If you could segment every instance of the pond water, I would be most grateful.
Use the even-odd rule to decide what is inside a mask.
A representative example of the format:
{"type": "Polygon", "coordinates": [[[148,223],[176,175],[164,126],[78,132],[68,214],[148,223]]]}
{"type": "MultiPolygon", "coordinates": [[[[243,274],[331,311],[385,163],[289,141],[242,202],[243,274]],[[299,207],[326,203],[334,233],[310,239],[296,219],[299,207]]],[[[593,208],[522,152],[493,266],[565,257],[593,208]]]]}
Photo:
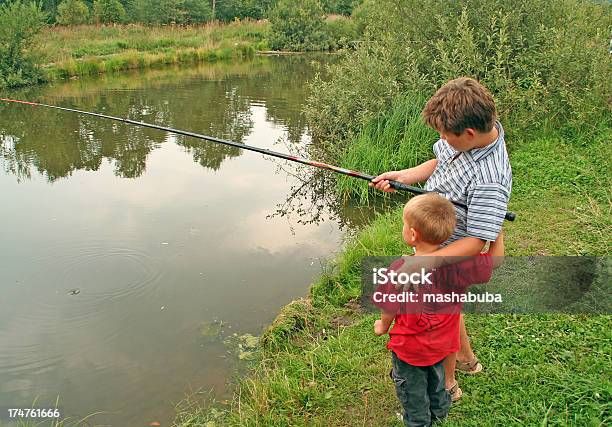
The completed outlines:
{"type": "MultiPolygon", "coordinates": [[[[219,398],[232,397],[228,383],[243,363],[223,340],[236,334],[260,334],[284,304],[307,293],[308,285],[319,275],[322,262],[339,250],[342,231],[365,223],[372,212],[337,202],[311,207],[308,192],[321,193],[321,185],[302,182],[305,170],[255,153],[93,117],[36,107],[0,103],[0,375],[0,408],[54,405],[57,398],[63,415],[73,419],[102,411],[92,422],[98,425],[129,426],[171,423],[176,405],[185,395],[198,390],[219,398]]],[[[210,135],[285,152],[300,152],[310,141],[301,109],[307,95],[306,81],[316,72],[312,58],[256,58],[250,62],[157,70],[110,76],[6,93],[2,95],[113,115],[210,135]]]]}

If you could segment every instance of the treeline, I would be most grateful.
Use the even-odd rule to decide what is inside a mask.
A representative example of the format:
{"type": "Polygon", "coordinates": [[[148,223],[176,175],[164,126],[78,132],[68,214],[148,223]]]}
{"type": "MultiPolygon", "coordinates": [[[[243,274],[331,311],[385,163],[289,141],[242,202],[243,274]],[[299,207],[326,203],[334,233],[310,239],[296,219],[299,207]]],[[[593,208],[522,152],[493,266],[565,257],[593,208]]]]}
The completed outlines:
{"type": "MultiPolygon", "coordinates": [[[[281,0],[43,0],[42,5],[42,10],[47,16],[48,24],[73,25],[89,23],[136,23],[157,25],[162,24],[196,24],[214,21],[229,22],[238,19],[253,19],[257,20],[266,18],[270,15],[281,0]]],[[[363,0],[317,0],[316,2],[325,14],[350,15],[354,9],[363,0]]],[[[293,6],[299,7],[302,2],[298,1],[292,1],[293,6]]]]}

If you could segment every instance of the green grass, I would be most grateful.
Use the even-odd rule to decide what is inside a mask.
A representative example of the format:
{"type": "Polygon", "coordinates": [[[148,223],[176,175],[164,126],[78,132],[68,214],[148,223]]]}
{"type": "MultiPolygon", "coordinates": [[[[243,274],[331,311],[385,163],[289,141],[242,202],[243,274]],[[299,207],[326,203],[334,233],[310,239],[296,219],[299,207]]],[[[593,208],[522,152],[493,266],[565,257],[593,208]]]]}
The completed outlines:
{"type": "MultiPolygon", "coordinates": [[[[610,317],[560,316],[472,315],[467,317],[467,326],[474,345],[486,370],[476,377],[459,376],[465,394],[460,403],[453,406],[446,426],[551,425],[604,425],[608,420],[611,385],[610,350],[610,317]]],[[[228,404],[191,412],[189,421],[178,421],[179,425],[204,425],[211,420],[222,425],[300,425],[309,426],[400,425],[395,414],[401,411],[388,376],[390,357],[384,345],[387,339],[374,336],[372,328],[376,315],[357,315],[348,308],[323,306],[302,329],[294,330],[289,345],[262,349],[262,358],[249,377],[241,381],[233,401],[228,404]]],[[[275,329],[270,329],[263,337],[276,333],[275,329]]]]}
{"type": "Polygon", "coordinates": [[[137,25],[114,26],[110,27],[89,25],[69,27],[57,27],[47,28],[40,37],[38,62],[43,65],[43,72],[47,80],[79,76],[83,76],[170,64],[203,62],[237,58],[251,58],[257,50],[266,49],[267,23],[245,21],[222,25],[214,24],[187,27],[181,26],[163,26],[153,27],[137,25]]]}
{"type": "Polygon", "coordinates": [[[612,128],[604,122],[599,133],[586,144],[578,143],[575,138],[565,138],[558,136],[544,136],[531,141],[517,142],[511,151],[511,161],[513,168],[513,195],[509,207],[519,215],[517,222],[507,225],[509,252],[514,255],[542,254],[547,255],[609,255],[612,251],[612,243],[609,238],[612,227],[612,176],[610,172],[610,159],[612,155],[612,148],[609,143],[612,133],[612,128]]]}
{"type": "MultiPolygon", "coordinates": [[[[360,295],[360,261],[366,255],[397,255],[406,252],[401,236],[401,209],[380,216],[347,242],[342,253],[328,265],[320,278],[311,288],[309,297],[295,302],[284,308],[276,320],[262,335],[260,359],[249,375],[238,381],[233,401],[224,404],[209,401],[178,416],[176,424],[184,426],[204,425],[208,422],[224,425],[324,426],[385,425],[400,426],[396,413],[401,412],[388,375],[390,358],[385,346],[386,339],[374,336],[372,328],[376,315],[362,313],[355,301],[360,295]]],[[[472,315],[466,315],[467,326],[475,349],[486,369],[479,375],[458,377],[465,396],[452,409],[445,426],[551,425],[596,426],[609,424],[611,420],[612,365],[611,360],[612,318],[608,315],[472,315]]],[[[517,221],[505,225],[507,255],[609,255],[611,251],[612,214],[610,165],[612,128],[603,119],[597,131],[571,137],[555,132],[536,132],[523,140],[509,141],[515,186],[509,208],[517,213],[517,221]]],[[[369,125],[346,151],[343,165],[373,171],[394,168],[394,162],[420,161],[427,148],[420,141],[401,154],[393,150],[393,144],[412,143],[412,137],[431,137],[417,125],[409,126],[406,117],[414,118],[418,112],[400,104],[404,116],[388,113],[369,125]],[[383,164],[382,157],[392,157],[392,161],[383,164]]],[[[340,181],[339,190],[365,197],[356,187],[362,183],[340,181]]]]}
{"type": "Polygon", "coordinates": [[[105,26],[89,25],[65,27],[48,27],[41,36],[42,48],[44,52],[44,59],[48,62],[57,62],[69,59],[76,59],[89,56],[102,56],[121,53],[128,50],[135,50],[141,52],[163,52],[169,49],[195,48],[215,48],[226,42],[227,46],[242,42],[259,42],[265,39],[268,24],[256,22],[245,21],[229,24],[211,24],[199,26],[146,26],[133,24],[129,25],[105,26]]]}
{"type": "MultiPolygon", "coordinates": [[[[432,157],[432,144],[438,135],[424,124],[420,118],[421,109],[425,101],[421,96],[408,94],[400,98],[389,112],[385,112],[367,124],[356,139],[342,149],[341,153],[334,153],[334,157],[341,157],[341,166],[373,175],[386,171],[415,166],[432,157]]],[[[343,195],[357,198],[366,203],[371,193],[365,185],[356,186],[354,178],[343,176],[338,177],[337,191],[343,195]]]]}

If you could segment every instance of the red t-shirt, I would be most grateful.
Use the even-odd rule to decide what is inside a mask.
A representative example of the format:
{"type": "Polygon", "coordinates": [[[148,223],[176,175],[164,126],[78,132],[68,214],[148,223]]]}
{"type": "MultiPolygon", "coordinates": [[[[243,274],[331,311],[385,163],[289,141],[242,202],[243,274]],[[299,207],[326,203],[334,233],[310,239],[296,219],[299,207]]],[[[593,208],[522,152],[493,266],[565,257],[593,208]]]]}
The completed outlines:
{"type": "MultiPolygon", "coordinates": [[[[459,350],[460,346],[459,334],[461,302],[424,302],[423,294],[463,294],[469,285],[489,282],[492,272],[492,259],[486,254],[482,254],[458,263],[447,265],[432,271],[431,279],[432,285],[419,287],[417,302],[373,302],[381,309],[390,313],[396,313],[394,325],[389,333],[390,337],[387,348],[395,352],[401,360],[415,366],[430,366],[440,361],[448,355],[459,350]]],[[[400,294],[402,290],[397,291],[392,283],[378,286],[377,291],[388,294],[400,294]]],[[[391,264],[388,270],[396,270],[404,263],[402,258],[391,264]]]]}

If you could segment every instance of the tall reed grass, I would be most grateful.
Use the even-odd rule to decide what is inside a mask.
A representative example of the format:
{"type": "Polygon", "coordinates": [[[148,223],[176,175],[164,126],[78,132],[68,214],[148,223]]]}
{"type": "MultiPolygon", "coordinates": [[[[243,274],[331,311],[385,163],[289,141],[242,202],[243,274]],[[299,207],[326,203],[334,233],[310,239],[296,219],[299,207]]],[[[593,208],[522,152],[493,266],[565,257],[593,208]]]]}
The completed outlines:
{"type": "MultiPolygon", "coordinates": [[[[432,146],[436,139],[437,134],[422,122],[420,115],[425,99],[421,96],[410,93],[397,99],[392,109],[383,112],[364,126],[357,138],[350,142],[339,156],[343,167],[375,175],[390,170],[403,169],[415,166],[432,157],[432,146]]],[[[366,202],[370,194],[367,186],[356,185],[354,178],[346,176],[339,176],[336,189],[341,195],[359,197],[362,202],[366,202]]]]}

